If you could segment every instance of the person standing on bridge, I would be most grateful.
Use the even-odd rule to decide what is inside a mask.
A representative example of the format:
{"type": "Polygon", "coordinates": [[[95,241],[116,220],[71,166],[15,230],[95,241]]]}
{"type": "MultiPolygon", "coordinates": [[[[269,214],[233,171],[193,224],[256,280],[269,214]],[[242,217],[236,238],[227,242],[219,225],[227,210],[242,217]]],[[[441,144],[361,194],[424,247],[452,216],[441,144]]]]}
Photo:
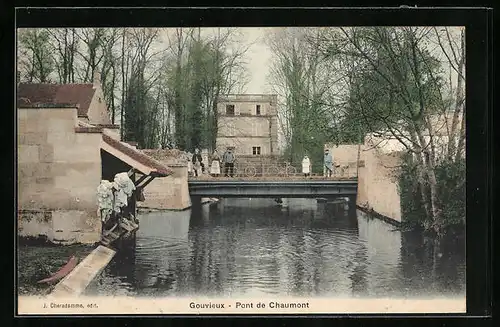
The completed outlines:
{"type": "Polygon", "coordinates": [[[306,177],[310,176],[311,170],[311,162],[308,156],[309,155],[305,155],[302,161],[302,171],[304,175],[304,177],[306,177]]]}
{"type": "Polygon", "coordinates": [[[202,173],[204,173],[205,169],[202,157],[198,148],[196,148],[192,158],[193,167],[196,178],[198,176],[198,172],[200,165],[202,173]]]}
{"type": "Polygon", "coordinates": [[[214,150],[211,160],[212,160],[210,168],[210,172],[213,177],[217,177],[220,176],[221,171],[220,166],[220,157],[217,151],[218,150],[214,150]]]}
{"type": "Polygon", "coordinates": [[[232,150],[232,148],[227,148],[227,149],[223,156],[224,168],[224,176],[227,177],[233,177],[234,175],[234,166],[235,156],[232,150]]]}
{"type": "Polygon", "coordinates": [[[326,169],[326,175],[327,177],[331,177],[333,172],[333,158],[328,149],[325,149],[324,161],[324,165],[326,169]]]}

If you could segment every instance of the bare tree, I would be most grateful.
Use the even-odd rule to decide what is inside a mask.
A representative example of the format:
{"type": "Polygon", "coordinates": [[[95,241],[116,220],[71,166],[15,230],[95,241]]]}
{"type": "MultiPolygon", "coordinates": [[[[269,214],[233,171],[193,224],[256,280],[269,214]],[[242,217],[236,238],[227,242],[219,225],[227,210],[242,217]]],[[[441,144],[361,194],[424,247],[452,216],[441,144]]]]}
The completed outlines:
{"type": "Polygon", "coordinates": [[[266,42],[273,54],[273,61],[271,66],[269,78],[273,91],[279,95],[279,109],[278,113],[280,128],[283,132],[286,141],[287,151],[291,161],[299,160],[307,150],[315,161],[319,161],[322,149],[319,144],[325,141],[329,130],[329,123],[331,119],[333,107],[324,105],[325,99],[331,90],[329,81],[331,75],[324,74],[327,68],[317,45],[309,41],[320,30],[313,28],[307,29],[291,28],[272,31],[267,37],[266,42]]]}
{"type": "Polygon", "coordinates": [[[50,43],[50,34],[47,29],[21,29],[18,34],[19,50],[18,56],[20,57],[19,64],[19,70],[25,75],[28,82],[38,82],[43,83],[50,82],[50,76],[54,69],[54,61],[51,44],[50,43]]]}
{"type": "Polygon", "coordinates": [[[69,83],[75,83],[75,54],[77,50],[76,28],[63,28],[61,29],[47,29],[52,38],[53,46],[55,50],[55,64],[58,75],[59,82],[64,84],[69,83]]]}
{"type": "MultiPolygon", "coordinates": [[[[434,30],[439,46],[447,60],[449,67],[456,75],[456,80],[453,115],[451,126],[446,118],[446,125],[449,133],[448,148],[448,159],[452,160],[453,156],[455,161],[463,155],[465,144],[465,96],[464,92],[465,80],[465,34],[462,28],[458,34],[451,32],[449,28],[445,27],[440,30],[435,26],[434,30]],[[456,141],[458,138],[458,145],[456,141]]],[[[452,92],[452,86],[454,84],[450,80],[450,92],[452,92]]],[[[444,110],[449,109],[444,104],[444,110]]]]}
{"type": "Polygon", "coordinates": [[[102,45],[103,56],[100,73],[101,75],[101,83],[103,90],[105,101],[111,114],[111,120],[114,124],[116,117],[116,111],[115,98],[116,100],[115,90],[117,86],[117,81],[119,70],[120,55],[118,52],[117,48],[120,37],[120,31],[117,29],[111,29],[105,33],[101,41],[102,45]]]}
{"type": "Polygon", "coordinates": [[[93,77],[104,56],[103,45],[103,40],[107,31],[105,28],[85,28],[83,29],[78,29],[76,35],[83,47],[78,47],[77,53],[83,61],[83,68],[81,72],[80,78],[84,83],[92,82],[93,77]]]}
{"type": "Polygon", "coordinates": [[[125,99],[124,114],[124,137],[129,140],[133,140],[139,143],[140,147],[149,147],[156,146],[156,139],[158,102],[153,95],[149,93],[153,86],[159,78],[158,68],[155,64],[155,57],[162,52],[153,51],[153,45],[158,37],[159,30],[152,28],[131,29],[129,36],[131,59],[131,74],[127,83],[127,94],[125,99]]]}

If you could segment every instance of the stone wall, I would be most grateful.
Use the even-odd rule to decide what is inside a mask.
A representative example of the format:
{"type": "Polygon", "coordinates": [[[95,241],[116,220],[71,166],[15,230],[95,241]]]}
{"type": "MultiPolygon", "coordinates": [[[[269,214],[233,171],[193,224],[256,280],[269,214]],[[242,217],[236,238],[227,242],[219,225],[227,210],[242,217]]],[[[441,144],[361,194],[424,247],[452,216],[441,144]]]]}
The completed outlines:
{"type": "Polygon", "coordinates": [[[399,166],[401,163],[401,153],[397,152],[389,153],[382,153],[376,149],[371,149],[363,146],[360,157],[365,164],[359,168],[358,183],[357,205],[397,221],[401,223],[401,210],[400,197],[397,179],[399,166]]]}
{"type": "Polygon", "coordinates": [[[101,133],[74,133],[77,122],[77,108],[28,108],[18,110],[18,207],[24,213],[19,215],[19,236],[47,236],[50,241],[64,243],[93,243],[99,241],[101,226],[97,215],[96,200],[96,189],[99,184],[101,175],[100,145],[101,133]],[[35,224],[38,216],[37,212],[49,212],[45,223],[35,224]]]}
{"type": "MultiPolygon", "coordinates": [[[[326,144],[324,149],[328,149],[332,155],[335,162],[346,168],[344,170],[344,175],[354,177],[357,173],[357,163],[359,150],[360,146],[356,144],[343,144],[339,145],[331,144],[326,144]]],[[[324,168],[324,174],[326,174],[326,168],[324,168]]]]}
{"type": "Polygon", "coordinates": [[[167,177],[155,178],[144,190],[145,201],[137,203],[139,208],[174,210],[183,210],[191,207],[191,199],[189,194],[187,162],[184,158],[185,154],[177,150],[140,150],[146,154],[149,155],[162,163],[172,169],[173,174],[167,177]]]}
{"type": "Polygon", "coordinates": [[[349,176],[358,176],[358,182],[357,205],[363,208],[374,211],[379,214],[401,223],[401,216],[400,197],[398,187],[397,176],[401,155],[400,151],[383,151],[383,149],[374,148],[366,141],[367,145],[342,145],[326,144],[324,149],[328,148],[331,152],[336,162],[349,167],[348,172],[349,176]],[[358,156],[359,151],[359,168],[356,167],[358,156]]]}

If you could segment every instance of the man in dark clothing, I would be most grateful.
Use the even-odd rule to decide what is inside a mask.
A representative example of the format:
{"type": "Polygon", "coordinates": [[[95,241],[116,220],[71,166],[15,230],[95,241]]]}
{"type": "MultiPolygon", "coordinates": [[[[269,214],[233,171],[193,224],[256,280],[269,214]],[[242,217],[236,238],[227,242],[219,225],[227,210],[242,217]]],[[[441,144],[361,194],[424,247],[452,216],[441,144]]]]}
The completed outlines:
{"type": "Polygon", "coordinates": [[[223,156],[224,168],[224,176],[229,177],[233,177],[234,175],[234,166],[235,156],[231,148],[228,148],[224,154],[223,156]]]}
{"type": "Polygon", "coordinates": [[[203,174],[205,169],[201,154],[200,153],[199,149],[195,149],[195,152],[192,157],[193,169],[196,177],[198,174],[197,164],[198,162],[201,167],[202,171],[203,174]]]}

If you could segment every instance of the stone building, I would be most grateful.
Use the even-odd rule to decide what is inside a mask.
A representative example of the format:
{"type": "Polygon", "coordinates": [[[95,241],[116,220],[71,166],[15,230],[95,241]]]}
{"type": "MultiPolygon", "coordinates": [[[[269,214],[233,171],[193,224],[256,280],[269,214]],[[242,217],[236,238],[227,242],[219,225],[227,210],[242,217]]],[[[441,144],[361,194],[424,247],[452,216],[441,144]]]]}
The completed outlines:
{"type": "Polygon", "coordinates": [[[278,131],[277,108],[277,95],[269,95],[239,94],[220,97],[217,104],[218,112],[218,130],[216,143],[218,149],[221,153],[228,147],[234,147],[235,155],[263,156],[278,155],[278,131]]]}
{"type": "MultiPolygon", "coordinates": [[[[137,188],[142,188],[154,178],[171,175],[171,170],[128,144],[121,142],[117,126],[111,124],[97,75],[94,83],[84,84],[19,84],[17,91],[17,169],[18,236],[23,237],[43,238],[53,243],[69,244],[74,243],[94,243],[99,241],[101,236],[101,222],[97,213],[97,188],[102,178],[112,180],[115,174],[134,169],[133,180],[141,181],[137,188]]],[[[135,196],[129,203],[135,207],[135,196]]]]}

